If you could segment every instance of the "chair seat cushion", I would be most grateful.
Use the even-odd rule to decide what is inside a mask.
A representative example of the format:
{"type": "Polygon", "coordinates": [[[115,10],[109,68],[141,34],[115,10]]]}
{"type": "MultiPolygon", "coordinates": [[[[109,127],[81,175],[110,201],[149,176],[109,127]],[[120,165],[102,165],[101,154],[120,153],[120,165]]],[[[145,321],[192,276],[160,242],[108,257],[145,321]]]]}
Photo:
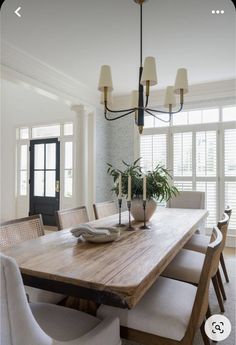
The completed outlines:
{"type": "Polygon", "coordinates": [[[87,333],[88,332],[100,323],[99,319],[86,313],[56,305],[44,303],[30,303],[31,310],[36,320],[45,333],[54,339],[61,341],[67,341],[75,339],[87,333]]]}
{"type": "Polygon", "coordinates": [[[186,249],[198,252],[205,254],[207,250],[207,248],[210,242],[210,236],[203,235],[199,234],[196,234],[191,237],[191,238],[186,244],[184,247],[186,249]]]}
{"type": "Polygon", "coordinates": [[[197,288],[195,286],[185,283],[162,277],[159,277],[153,285],[143,297],[136,307],[130,310],[102,305],[98,308],[97,315],[100,318],[104,318],[108,316],[114,316],[119,317],[122,326],[175,340],[180,340],[184,337],[190,318],[195,298],[197,288]]]}
{"type": "Polygon", "coordinates": [[[162,276],[187,282],[197,284],[199,283],[201,273],[205,257],[205,255],[201,253],[185,249],[182,249],[174,258],[164,271],[163,270],[162,276]]]}

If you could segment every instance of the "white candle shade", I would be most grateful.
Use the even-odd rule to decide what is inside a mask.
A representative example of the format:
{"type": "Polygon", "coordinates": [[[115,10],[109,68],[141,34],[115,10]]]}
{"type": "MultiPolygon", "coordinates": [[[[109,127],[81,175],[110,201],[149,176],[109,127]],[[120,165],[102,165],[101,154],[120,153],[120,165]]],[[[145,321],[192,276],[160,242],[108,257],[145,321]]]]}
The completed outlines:
{"type": "Polygon", "coordinates": [[[143,201],[146,201],[146,177],[144,174],[143,181],[143,201]]]}
{"type": "Polygon", "coordinates": [[[147,80],[148,81],[150,82],[150,86],[156,85],[157,83],[156,65],[154,57],[147,57],[144,62],[144,66],[142,74],[141,83],[142,85],[146,85],[147,80]]]}
{"type": "Polygon", "coordinates": [[[99,81],[98,90],[103,92],[105,87],[107,87],[108,92],[113,90],[113,86],[111,73],[111,69],[109,65],[103,65],[102,67],[101,65],[100,76],[99,81]]]}
{"type": "Polygon", "coordinates": [[[134,108],[138,107],[139,93],[137,90],[133,90],[131,94],[131,107],[134,108]]]}
{"type": "Polygon", "coordinates": [[[129,174],[128,179],[128,192],[127,201],[131,201],[131,177],[129,174]]]}
{"type": "Polygon", "coordinates": [[[169,105],[173,105],[171,106],[174,107],[176,106],[176,101],[174,93],[174,87],[172,86],[168,86],[166,89],[165,98],[164,107],[169,108],[169,105]]]}
{"type": "MultiPolygon", "coordinates": [[[[108,106],[112,106],[113,102],[113,100],[112,93],[110,92],[108,92],[107,97],[107,104],[108,106]]],[[[100,100],[100,104],[104,105],[104,93],[101,93],[100,100]]]]}
{"type": "Polygon", "coordinates": [[[119,177],[119,181],[118,179],[119,187],[118,185],[119,189],[118,199],[120,199],[122,198],[122,177],[120,172],[119,177]]]}
{"type": "Polygon", "coordinates": [[[188,82],[187,73],[187,69],[183,68],[179,68],[181,69],[178,69],[175,82],[175,88],[174,86],[175,92],[176,94],[180,94],[180,89],[183,89],[183,92],[184,94],[188,92],[188,82]]]}

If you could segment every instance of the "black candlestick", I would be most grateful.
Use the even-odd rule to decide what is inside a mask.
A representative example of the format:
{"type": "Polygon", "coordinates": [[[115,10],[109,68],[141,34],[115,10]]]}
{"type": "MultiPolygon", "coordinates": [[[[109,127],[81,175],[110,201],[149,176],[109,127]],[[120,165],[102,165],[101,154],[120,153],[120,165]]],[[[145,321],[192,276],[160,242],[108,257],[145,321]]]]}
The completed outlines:
{"type": "Polygon", "coordinates": [[[139,228],[141,229],[150,229],[150,227],[146,225],[146,200],[143,200],[143,204],[144,218],[144,225],[139,228]]]}
{"type": "Polygon", "coordinates": [[[127,230],[131,231],[136,229],[133,227],[132,228],[131,221],[131,212],[130,214],[131,208],[131,201],[127,201],[127,204],[129,216],[129,224],[127,230]]]}
{"type": "Polygon", "coordinates": [[[125,225],[121,223],[121,218],[122,204],[122,199],[118,199],[119,214],[119,223],[115,226],[118,227],[124,227],[125,225]]]}

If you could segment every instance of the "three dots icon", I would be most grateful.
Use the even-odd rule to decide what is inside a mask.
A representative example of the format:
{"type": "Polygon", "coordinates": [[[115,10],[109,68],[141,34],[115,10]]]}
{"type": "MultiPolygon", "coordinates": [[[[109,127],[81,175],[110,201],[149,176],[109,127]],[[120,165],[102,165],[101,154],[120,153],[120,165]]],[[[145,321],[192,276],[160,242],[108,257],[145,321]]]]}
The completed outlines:
{"type": "Polygon", "coordinates": [[[212,10],[212,14],[224,14],[224,10],[212,10]]]}

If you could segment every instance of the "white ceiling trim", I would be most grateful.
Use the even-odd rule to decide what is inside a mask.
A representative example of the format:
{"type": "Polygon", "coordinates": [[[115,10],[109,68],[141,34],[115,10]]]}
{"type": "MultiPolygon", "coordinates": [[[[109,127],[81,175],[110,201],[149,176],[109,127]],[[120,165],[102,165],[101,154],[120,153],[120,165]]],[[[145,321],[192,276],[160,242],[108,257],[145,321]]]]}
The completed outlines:
{"type": "Polygon", "coordinates": [[[32,56],[10,44],[3,41],[2,44],[2,55],[1,60],[2,70],[1,77],[10,80],[26,81],[32,85],[39,85],[47,91],[50,89],[54,91],[58,95],[70,100],[78,102],[88,107],[96,107],[99,102],[99,95],[97,91],[92,89],[78,81],[46,64],[42,61],[32,56]]]}

